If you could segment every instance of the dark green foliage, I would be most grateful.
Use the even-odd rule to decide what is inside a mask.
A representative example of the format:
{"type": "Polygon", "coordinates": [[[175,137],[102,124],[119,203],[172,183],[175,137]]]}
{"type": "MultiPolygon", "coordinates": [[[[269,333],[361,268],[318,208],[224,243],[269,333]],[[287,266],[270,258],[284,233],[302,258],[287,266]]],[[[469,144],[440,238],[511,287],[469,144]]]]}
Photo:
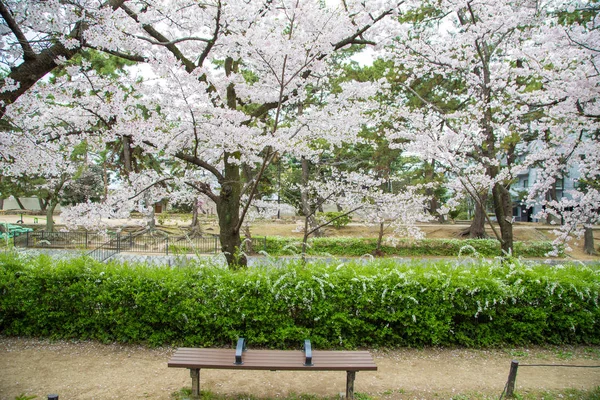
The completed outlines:
{"type": "Polygon", "coordinates": [[[337,228],[341,228],[347,226],[351,221],[351,216],[343,212],[325,212],[323,213],[317,213],[317,217],[320,223],[326,223],[331,221],[330,226],[337,228]]]}
{"type": "Polygon", "coordinates": [[[0,256],[0,330],[1,334],[141,343],[152,345],[173,344],[192,346],[230,346],[241,335],[254,347],[299,348],[304,338],[310,338],[316,348],[352,348],[364,346],[423,346],[430,345],[493,346],[503,344],[525,344],[600,343],[600,268],[577,266],[552,267],[547,265],[525,266],[516,261],[506,261],[502,264],[482,261],[469,265],[446,263],[400,265],[388,260],[366,264],[312,265],[285,264],[279,267],[257,267],[236,271],[208,265],[173,269],[168,268],[96,263],[89,259],[54,261],[46,257],[27,259],[8,253],[0,256]]]}
{"type": "MultiPolygon", "coordinates": [[[[382,245],[381,252],[387,256],[452,256],[478,254],[485,257],[495,257],[501,255],[500,243],[496,240],[490,239],[429,239],[419,240],[399,239],[396,246],[382,245]]],[[[307,254],[312,255],[329,255],[351,257],[360,257],[367,254],[373,254],[376,248],[377,239],[363,238],[353,238],[328,237],[310,239],[307,254]]],[[[284,237],[268,237],[266,251],[269,255],[277,256],[300,254],[301,243],[299,239],[284,237]]],[[[550,242],[539,242],[515,242],[515,256],[526,257],[544,257],[554,249],[550,242]]]]}

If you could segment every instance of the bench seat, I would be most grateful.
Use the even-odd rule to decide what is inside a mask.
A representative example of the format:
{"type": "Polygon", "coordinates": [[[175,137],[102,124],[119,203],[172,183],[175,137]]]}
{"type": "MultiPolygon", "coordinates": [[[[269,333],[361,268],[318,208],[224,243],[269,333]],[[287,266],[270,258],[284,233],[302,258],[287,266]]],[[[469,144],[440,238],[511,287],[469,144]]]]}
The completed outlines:
{"type": "Polygon", "coordinates": [[[355,372],[360,371],[376,371],[377,367],[369,351],[328,351],[316,350],[312,352],[312,365],[305,365],[306,358],[304,351],[270,350],[254,350],[250,349],[243,352],[243,361],[240,365],[235,363],[236,349],[187,348],[178,348],[168,362],[168,367],[183,368],[190,369],[192,380],[192,396],[199,396],[199,374],[201,368],[218,369],[289,371],[347,371],[346,395],[348,399],[353,399],[355,372]]]}

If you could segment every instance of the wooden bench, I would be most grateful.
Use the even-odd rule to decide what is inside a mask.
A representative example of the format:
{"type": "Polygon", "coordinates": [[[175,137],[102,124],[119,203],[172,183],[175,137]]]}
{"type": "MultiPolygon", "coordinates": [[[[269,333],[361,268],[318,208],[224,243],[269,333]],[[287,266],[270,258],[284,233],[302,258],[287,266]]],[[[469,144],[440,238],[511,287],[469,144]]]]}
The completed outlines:
{"type": "Polygon", "coordinates": [[[238,342],[236,349],[186,348],[178,348],[168,363],[168,367],[183,368],[189,368],[192,379],[192,396],[196,397],[200,396],[200,369],[204,368],[217,369],[257,370],[318,371],[347,371],[346,390],[346,399],[354,399],[354,379],[357,371],[376,371],[377,367],[369,351],[324,351],[318,350],[313,352],[309,340],[305,341],[304,351],[266,350],[246,350],[245,342],[242,337],[238,342]]]}

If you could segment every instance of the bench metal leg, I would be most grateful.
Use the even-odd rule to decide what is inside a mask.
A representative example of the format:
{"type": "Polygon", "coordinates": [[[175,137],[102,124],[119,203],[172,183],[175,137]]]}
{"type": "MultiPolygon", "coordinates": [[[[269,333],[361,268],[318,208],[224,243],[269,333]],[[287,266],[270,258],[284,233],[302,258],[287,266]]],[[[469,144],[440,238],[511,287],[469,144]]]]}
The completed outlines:
{"type": "Polygon", "coordinates": [[[347,376],[346,395],[346,399],[354,399],[354,381],[355,379],[356,371],[347,371],[347,376]]]}
{"type": "Polygon", "coordinates": [[[192,379],[192,397],[195,398],[199,398],[200,396],[200,369],[190,369],[190,375],[192,379]]]}

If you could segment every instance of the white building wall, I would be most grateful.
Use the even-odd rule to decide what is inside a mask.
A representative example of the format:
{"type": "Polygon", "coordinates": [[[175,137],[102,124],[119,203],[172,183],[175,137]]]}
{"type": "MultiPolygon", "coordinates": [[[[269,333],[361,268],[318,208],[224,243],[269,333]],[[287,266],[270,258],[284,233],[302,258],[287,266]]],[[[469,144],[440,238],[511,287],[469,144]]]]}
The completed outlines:
{"type": "MultiPolygon", "coordinates": [[[[19,198],[26,210],[39,211],[40,209],[38,198],[30,197],[32,198],[19,198]]],[[[13,196],[10,197],[4,200],[2,210],[21,210],[17,202],[13,196]]],[[[60,212],[60,204],[56,208],[55,212],[60,212]]]]}

